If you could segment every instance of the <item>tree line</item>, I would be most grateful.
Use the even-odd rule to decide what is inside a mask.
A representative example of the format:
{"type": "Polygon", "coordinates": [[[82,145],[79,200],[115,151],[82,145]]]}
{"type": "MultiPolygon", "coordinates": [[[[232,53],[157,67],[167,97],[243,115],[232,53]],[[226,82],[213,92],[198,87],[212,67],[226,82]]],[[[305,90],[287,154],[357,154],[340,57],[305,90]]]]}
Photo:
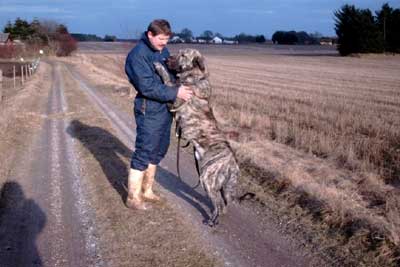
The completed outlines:
{"type": "Polygon", "coordinates": [[[378,53],[387,52],[400,53],[400,8],[394,9],[386,3],[382,6],[381,10],[375,12],[375,16],[369,9],[361,9],[357,8],[353,5],[345,5],[339,10],[334,12],[335,20],[335,30],[338,37],[338,50],[341,55],[348,55],[354,53],[378,53]]]}
{"type": "Polygon", "coordinates": [[[76,40],[79,42],[90,42],[88,41],[97,42],[102,42],[103,40],[104,39],[94,34],[87,34],[75,33],[71,33],[71,36],[76,40]]]}
{"type": "Polygon", "coordinates": [[[227,37],[217,32],[214,33],[214,32],[210,30],[206,30],[197,37],[195,37],[193,33],[190,29],[186,28],[184,28],[180,32],[176,32],[172,35],[177,36],[183,40],[188,43],[197,38],[199,38],[209,42],[209,40],[210,42],[213,38],[218,37],[224,40],[236,41],[239,43],[262,43],[266,41],[265,36],[263,35],[251,35],[243,33],[241,33],[232,37],[227,37]]]}
{"type": "Polygon", "coordinates": [[[77,49],[77,44],[74,38],[70,34],[67,27],[64,25],[51,20],[46,20],[40,21],[36,19],[29,23],[29,22],[18,17],[14,22],[8,21],[3,30],[4,33],[9,33],[11,40],[22,40],[29,48],[38,50],[39,49],[47,48],[47,50],[59,56],[67,56],[71,54],[71,52],[77,49]]]}
{"type": "Polygon", "coordinates": [[[294,45],[295,44],[319,44],[322,37],[323,36],[319,33],[309,34],[304,31],[297,32],[295,31],[277,31],[272,35],[272,39],[273,43],[278,44],[294,45]]]}

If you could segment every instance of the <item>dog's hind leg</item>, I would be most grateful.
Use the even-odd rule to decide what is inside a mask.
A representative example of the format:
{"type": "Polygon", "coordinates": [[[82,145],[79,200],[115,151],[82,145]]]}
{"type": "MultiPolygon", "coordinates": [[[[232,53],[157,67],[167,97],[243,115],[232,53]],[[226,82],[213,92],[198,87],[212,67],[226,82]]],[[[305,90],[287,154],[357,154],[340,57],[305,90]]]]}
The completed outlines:
{"type": "Polygon", "coordinates": [[[221,205],[220,208],[221,214],[226,214],[228,202],[227,197],[223,186],[220,191],[221,197],[223,201],[221,201],[221,205]]]}
{"type": "Polygon", "coordinates": [[[212,215],[208,222],[208,225],[212,227],[218,224],[218,220],[219,216],[221,213],[221,206],[225,205],[224,204],[222,197],[220,193],[221,192],[215,192],[215,191],[210,194],[210,196],[214,209],[212,215]]]}
{"type": "Polygon", "coordinates": [[[237,192],[237,187],[238,181],[240,174],[239,167],[238,169],[237,165],[233,165],[232,169],[229,174],[231,176],[227,177],[227,181],[222,190],[223,196],[226,201],[226,205],[228,205],[231,203],[237,203],[238,199],[237,192]]]}
{"type": "Polygon", "coordinates": [[[214,209],[212,215],[208,223],[209,226],[214,226],[218,224],[218,220],[220,215],[224,214],[224,213],[226,206],[225,201],[220,190],[211,190],[213,191],[209,193],[214,209]]]}
{"type": "Polygon", "coordinates": [[[211,227],[215,226],[218,222],[218,218],[221,211],[220,209],[221,207],[221,201],[224,205],[222,197],[218,189],[218,191],[214,190],[209,182],[211,181],[204,182],[207,180],[204,180],[206,175],[207,174],[203,173],[200,178],[200,181],[202,181],[202,184],[207,194],[211,201],[212,205],[212,214],[210,218],[206,223],[211,227]]]}

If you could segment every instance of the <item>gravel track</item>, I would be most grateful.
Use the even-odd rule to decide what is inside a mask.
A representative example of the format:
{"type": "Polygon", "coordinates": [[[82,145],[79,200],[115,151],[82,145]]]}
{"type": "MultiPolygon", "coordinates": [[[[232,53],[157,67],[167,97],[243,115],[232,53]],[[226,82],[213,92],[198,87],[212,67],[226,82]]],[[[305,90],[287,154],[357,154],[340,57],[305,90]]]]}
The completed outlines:
{"type": "MultiPolygon", "coordinates": [[[[198,180],[192,156],[186,153],[181,154],[181,172],[184,182],[178,179],[175,172],[176,160],[176,148],[171,146],[166,158],[162,161],[156,179],[169,203],[181,215],[183,220],[187,221],[197,230],[203,241],[215,251],[215,255],[222,258],[225,266],[308,266],[312,265],[311,255],[301,249],[299,242],[283,235],[278,227],[264,218],[260,218],[249,209],[241,206],[233,206],[226,216],[222,220],[219,226],[215,229],[209,228],[201,223],[208,218],[210,203],[201,189],[193,190],[190,185],[195,185],[198,180]]],[[[134,127],[131,116],[120,111],[107,99],[103,96],[93,87],[87,83],[81,75],[70,66],[66,65],[72,77],[78,81],[80,88],[97,107],[110,122],[114,129],[119,133],[118,137],[129,147],[132,148],[135,136],[134,127]]]]}
{"type": "Polygon", "coordinates": [[[16,160],[21,163],[9,175],[6,191],[3,189],[4,208],[1,217],[1,225],[0,230],[5,232],[0,241],[0,266],[101,266],[100,256],[97,252],[97,241],[95,237],[94,222],[90,220],[90,207],[87,202],[80,182],[79,169],[74,154],[73,140],[66,132],[66,126],[70,123],[64,118],[69,109],[64,94],[63,78],[60,72],[60,66],[56,64],[51,64],[53,81],[48,98],[46,113],[41,116],[46,118],[42,124],[42,128],[38,130],[32,140],[31,145],[16,160]]]}

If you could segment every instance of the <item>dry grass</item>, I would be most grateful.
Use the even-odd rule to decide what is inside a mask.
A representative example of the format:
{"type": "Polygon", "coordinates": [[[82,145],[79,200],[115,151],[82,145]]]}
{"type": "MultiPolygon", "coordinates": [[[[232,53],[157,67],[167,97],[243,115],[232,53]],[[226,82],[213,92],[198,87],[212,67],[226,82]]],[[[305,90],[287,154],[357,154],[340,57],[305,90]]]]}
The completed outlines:
{"type": "Polygon", "coordinates": [[[210,58],[209,63],[212,67],[214,91],[216,96],[215,105],[221,114],[230,114],[230,116],[223,116],[226,121],[241,128],[251,128],[252,136],[257,139],[262,138],[272,139],[324,158],[334,158],[341,167],[365,171],[375,171],[385,179],[394,182],[399,175],[400,161],[399,153],[400,145],[400,80],[397,74],[400,69],[400,57],[348,59],[334,57],[330,58],[269,56],[262,59],[252,58],[210,58]],[[241,77],[236,80],[231,77],[241,77]]]}
{"type": "Polygon", "coordinates": [[[99,84],[112,84],[115,88],[115,86],[126,87],[130,87],[130,84],[125,77],[124,66],[125,55],[105,54],[90,54],[76,53],[73,57],[55,58],[55,60],[62,61],[67,63],[71,63],[78,67],[81,72],[84,73],[94,81],[99,84]]]}
{"type": "MultiPolygon", "coordinates": [[[[315,220],[327,224],[329,230],[336,229],[343,239],[339,246],[344,246],[354,254],[358,254],[365,264],[398,264],[400,237],[399,193],[400,157],[400,87],[400,57],[375,57],[353,58],[286,56],[267,55],[261,57],[253,56],[222,57],[215,56],[209,59],[215,98],[213,105],[220,119],[228,127],[234,127],[241,135],[238,153],[243,166],[249,164],[274,173],[273,177],[275,193],[284,194],[289,202],[306,210],[315,220]],[[282,147],[275,142],[287,145],[282,147]]],[[[263,184],[266,179],[259,179],[258,184],[263,184]]]]}
{"type": "MultiPolygon", "coordinates": [[[[324,245],[327,249],[340,250],[345,257],[350,256],[363,265],[399,265],[400,248],[400,199],[399,194],[400,152],[400,56],[366,56],[359,58],[345,58],[330,56],[279,55],[271,50],[230,48],[224,47],[220,51],[214,46],[208,52],[206,48],[202,48],[210,68],[214,111],[223,129],[239,132],[239,141],[233,144],[245,175],[244,187],[256,190],[256,199],[267,205],[272,196],[281,202],[282,210],[289,211],[299,217],[299,222],[308,218],[310,224],[323,225],[319,229],[327,238],[324,245]]],[[[87,67],[101,68],[113,78],[119,77],[117,87],[126,79],[123,70],[125,55],[87,54],[85,58],[87,67]]]]}
{"type": "Polygon", "coordinates": [[[37,132],[43,122],[43,117],[45,105],[51,84],[51,78],[49,75],[50,66],[46,63],[42,63],[36,74],[29,80],[25,84],[19,91],[7,92],[6,96],[0,104],[0,160],[1,164],[0,171],[0,189],[9,177],[9,172],[17,165],[16,158],[19,154],[23,153],[31,140],[32,135],[37,132]]]}

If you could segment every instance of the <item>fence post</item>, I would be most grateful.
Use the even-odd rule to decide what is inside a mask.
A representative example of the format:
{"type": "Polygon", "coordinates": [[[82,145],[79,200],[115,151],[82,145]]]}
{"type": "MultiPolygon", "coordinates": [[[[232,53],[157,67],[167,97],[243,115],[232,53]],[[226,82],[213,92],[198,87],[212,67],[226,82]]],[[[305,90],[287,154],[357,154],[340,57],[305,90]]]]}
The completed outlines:
{"type": "Polygon", "coordinates": [[[24,73],[24,68],[22,64],[21,67],[21,82],[23,86],[24,84],[24,74],[23,71],[24,73]]]}
{"type": "Polygon", "coordinates": [[[28,80],[29,76],[28,67],[26,64],[25,67],[26,80],[28,80]]]}
{"type": "Polygon", "coordinates": [[[1,68],[0,70],[0,102],[2,101],[3,95],[2,97],[3,82],[3,74],[1,68]]]}
{"type": "Polygon", "coordinates": [[[16,68],[14,64],[13,66],[13,80],[14,90],[16,87],[16,68]]]}

